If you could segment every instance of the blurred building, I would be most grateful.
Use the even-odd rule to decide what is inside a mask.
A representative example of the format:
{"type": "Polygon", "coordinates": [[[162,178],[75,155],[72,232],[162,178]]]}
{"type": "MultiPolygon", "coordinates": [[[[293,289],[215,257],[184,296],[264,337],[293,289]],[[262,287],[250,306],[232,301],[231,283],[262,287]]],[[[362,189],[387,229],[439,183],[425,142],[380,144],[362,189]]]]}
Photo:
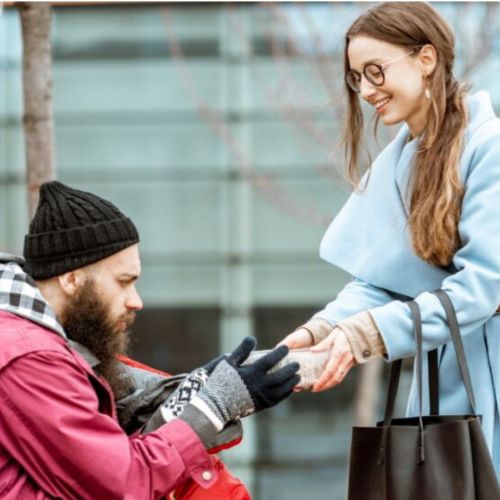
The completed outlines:
{"type": "MultiPolygon", "coordinates": [[[[134,356],[170,372],[190,371],[222,351],[230,351],[246,334],[256,335],[260,348],[269,348],[334,297],[349,277],[318,259],[318,247],[323,232],[349,193],[342,173],[341,149],[337,147],[342,125],[342,35],[350,23],[368,5],[355,3],[289,4],[167,4],[60,6],[54,7],[53,34],[55,136],[58,179],[78,188],[89,190],[112,200],[136,222],[141,235],[143,274],[138,286],[146,305],[135,326],[134,356]]],[[[251,486],[255,499],[280,500],[291,498],[342,499],[345,494],[345,475],[356,373],[352,373],[340,388],[321,394],[297,394],[275,410],[246,420],[246,443],[224,456],[251,486]]],[[[28,224],[22,127],[21,36],[16,8],[7,8],[0,16],[0,249],[19,253],[28,224]]],[[[478,88],[490,89],[496,103],[500,103],[500,91],[493,76],[499,66],[496,6],[445,3],[437,5],[459,32],[458,70],[467,74],[478,88]]]]}

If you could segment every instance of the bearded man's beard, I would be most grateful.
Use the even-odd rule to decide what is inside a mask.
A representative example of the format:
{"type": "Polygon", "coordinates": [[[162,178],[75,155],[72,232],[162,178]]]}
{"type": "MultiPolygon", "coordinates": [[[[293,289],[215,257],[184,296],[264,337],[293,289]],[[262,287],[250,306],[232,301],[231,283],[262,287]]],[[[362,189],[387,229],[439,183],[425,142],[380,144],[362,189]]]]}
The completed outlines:
{"type": "Polygon", "coordinates": [[[133,312],[126,313],[113,321],[110,315],[110,308],[98,295],[93,279],[87,279],[76,296],[69,301],[62,315],[61,323],[68,338],[79,343],[91,351],[99,361],[99,365],[93,369],[106,379],[111,387],[116,399],[118,399],[127,393],[129,389],[125,378],[121,375],[120,364],[117,358],[117,354],[125,354],[128,348],[130,335],[128,329],[134,321],[135,316],[133,312]],[[121,330],[116,329],[119,324],[126,326],[121,330]]]}

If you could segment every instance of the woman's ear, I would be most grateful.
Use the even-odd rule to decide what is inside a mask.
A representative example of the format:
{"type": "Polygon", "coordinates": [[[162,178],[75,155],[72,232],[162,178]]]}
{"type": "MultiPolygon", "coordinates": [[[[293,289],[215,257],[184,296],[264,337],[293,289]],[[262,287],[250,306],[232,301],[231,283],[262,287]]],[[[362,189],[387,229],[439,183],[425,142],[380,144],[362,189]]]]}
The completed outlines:
{"type": "Polygon", "coordinates": [[[60,286],[65,295],[72,297],[76,294],[83,284],[85,280],[85,276],[81,270],[77,269],[78,270],[70,271],[58,276],[57,278],[60,286]]]}
{"type": "Polygon", "coordinates": [[[419,52],[419,62],[424,76],[429,77],[433,72],[436,66],[437,62],[437,55],[435,47],[431,44],[427,44],[422,47],[419,52]]]}

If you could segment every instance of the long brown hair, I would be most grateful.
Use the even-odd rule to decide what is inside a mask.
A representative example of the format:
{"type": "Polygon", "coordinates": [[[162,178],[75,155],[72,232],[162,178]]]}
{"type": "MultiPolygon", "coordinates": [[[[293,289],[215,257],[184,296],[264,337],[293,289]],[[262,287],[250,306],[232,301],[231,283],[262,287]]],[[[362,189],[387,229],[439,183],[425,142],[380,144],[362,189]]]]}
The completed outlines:
{"type": "MultiPolygon", "coordinates": [[[[458,83],[452,75],[454,56],[454,35],[447,22],[426,2],[385,2],[369,10],[358,18],[348,30],[345,41],[344,64],[346,73],[350,68],[347,53],[349,42],[356,35],[365,35],[407,49],[419,48],[428,44],[434,46],[437,56],[436,68],[426,81],[431,94],[431,101],[426,119],[427,126],[420,138],[418,150],[415,156],[410,185],[412,190],[409,224],[413,247],[416,254],[429,263],[441,266],[449,264],[460,243],[458,229],[464,190],[460,177],[459,162],[462,151],[464,133],[468,120],[464,96],[468,89],[467,85],[458,83]]],[[[348,109],[344,141],[348,165],[348,178],[357,187],[360,178],[359,151],[362,146],[363,118],[358,95],[346,85],[348,96],[348,109]]]]}

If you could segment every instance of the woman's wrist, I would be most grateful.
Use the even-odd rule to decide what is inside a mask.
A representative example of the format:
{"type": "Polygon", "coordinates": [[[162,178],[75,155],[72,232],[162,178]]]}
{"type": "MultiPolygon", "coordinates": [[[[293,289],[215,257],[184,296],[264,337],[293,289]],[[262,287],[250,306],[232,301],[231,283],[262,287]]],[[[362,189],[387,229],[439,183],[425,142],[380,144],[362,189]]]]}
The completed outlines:
{"type": "Polygon", "coordinates": [[[336,325],[346,336],[351,346],[353,355],[357,363],[362,364],[385,355],[386,349],[381,335],[376,324],[368,310],[352,316],[336,325]]]}
{"type": "Polygon", "coordinates": [[[325,320],[320,318],[313,318],[301,326],[297,327],[296,331],[302,329],[308,332],[311,340],[311,345],[314,345],[325,339],[332,331],[334,327],[329,323],[325,320]]]}

